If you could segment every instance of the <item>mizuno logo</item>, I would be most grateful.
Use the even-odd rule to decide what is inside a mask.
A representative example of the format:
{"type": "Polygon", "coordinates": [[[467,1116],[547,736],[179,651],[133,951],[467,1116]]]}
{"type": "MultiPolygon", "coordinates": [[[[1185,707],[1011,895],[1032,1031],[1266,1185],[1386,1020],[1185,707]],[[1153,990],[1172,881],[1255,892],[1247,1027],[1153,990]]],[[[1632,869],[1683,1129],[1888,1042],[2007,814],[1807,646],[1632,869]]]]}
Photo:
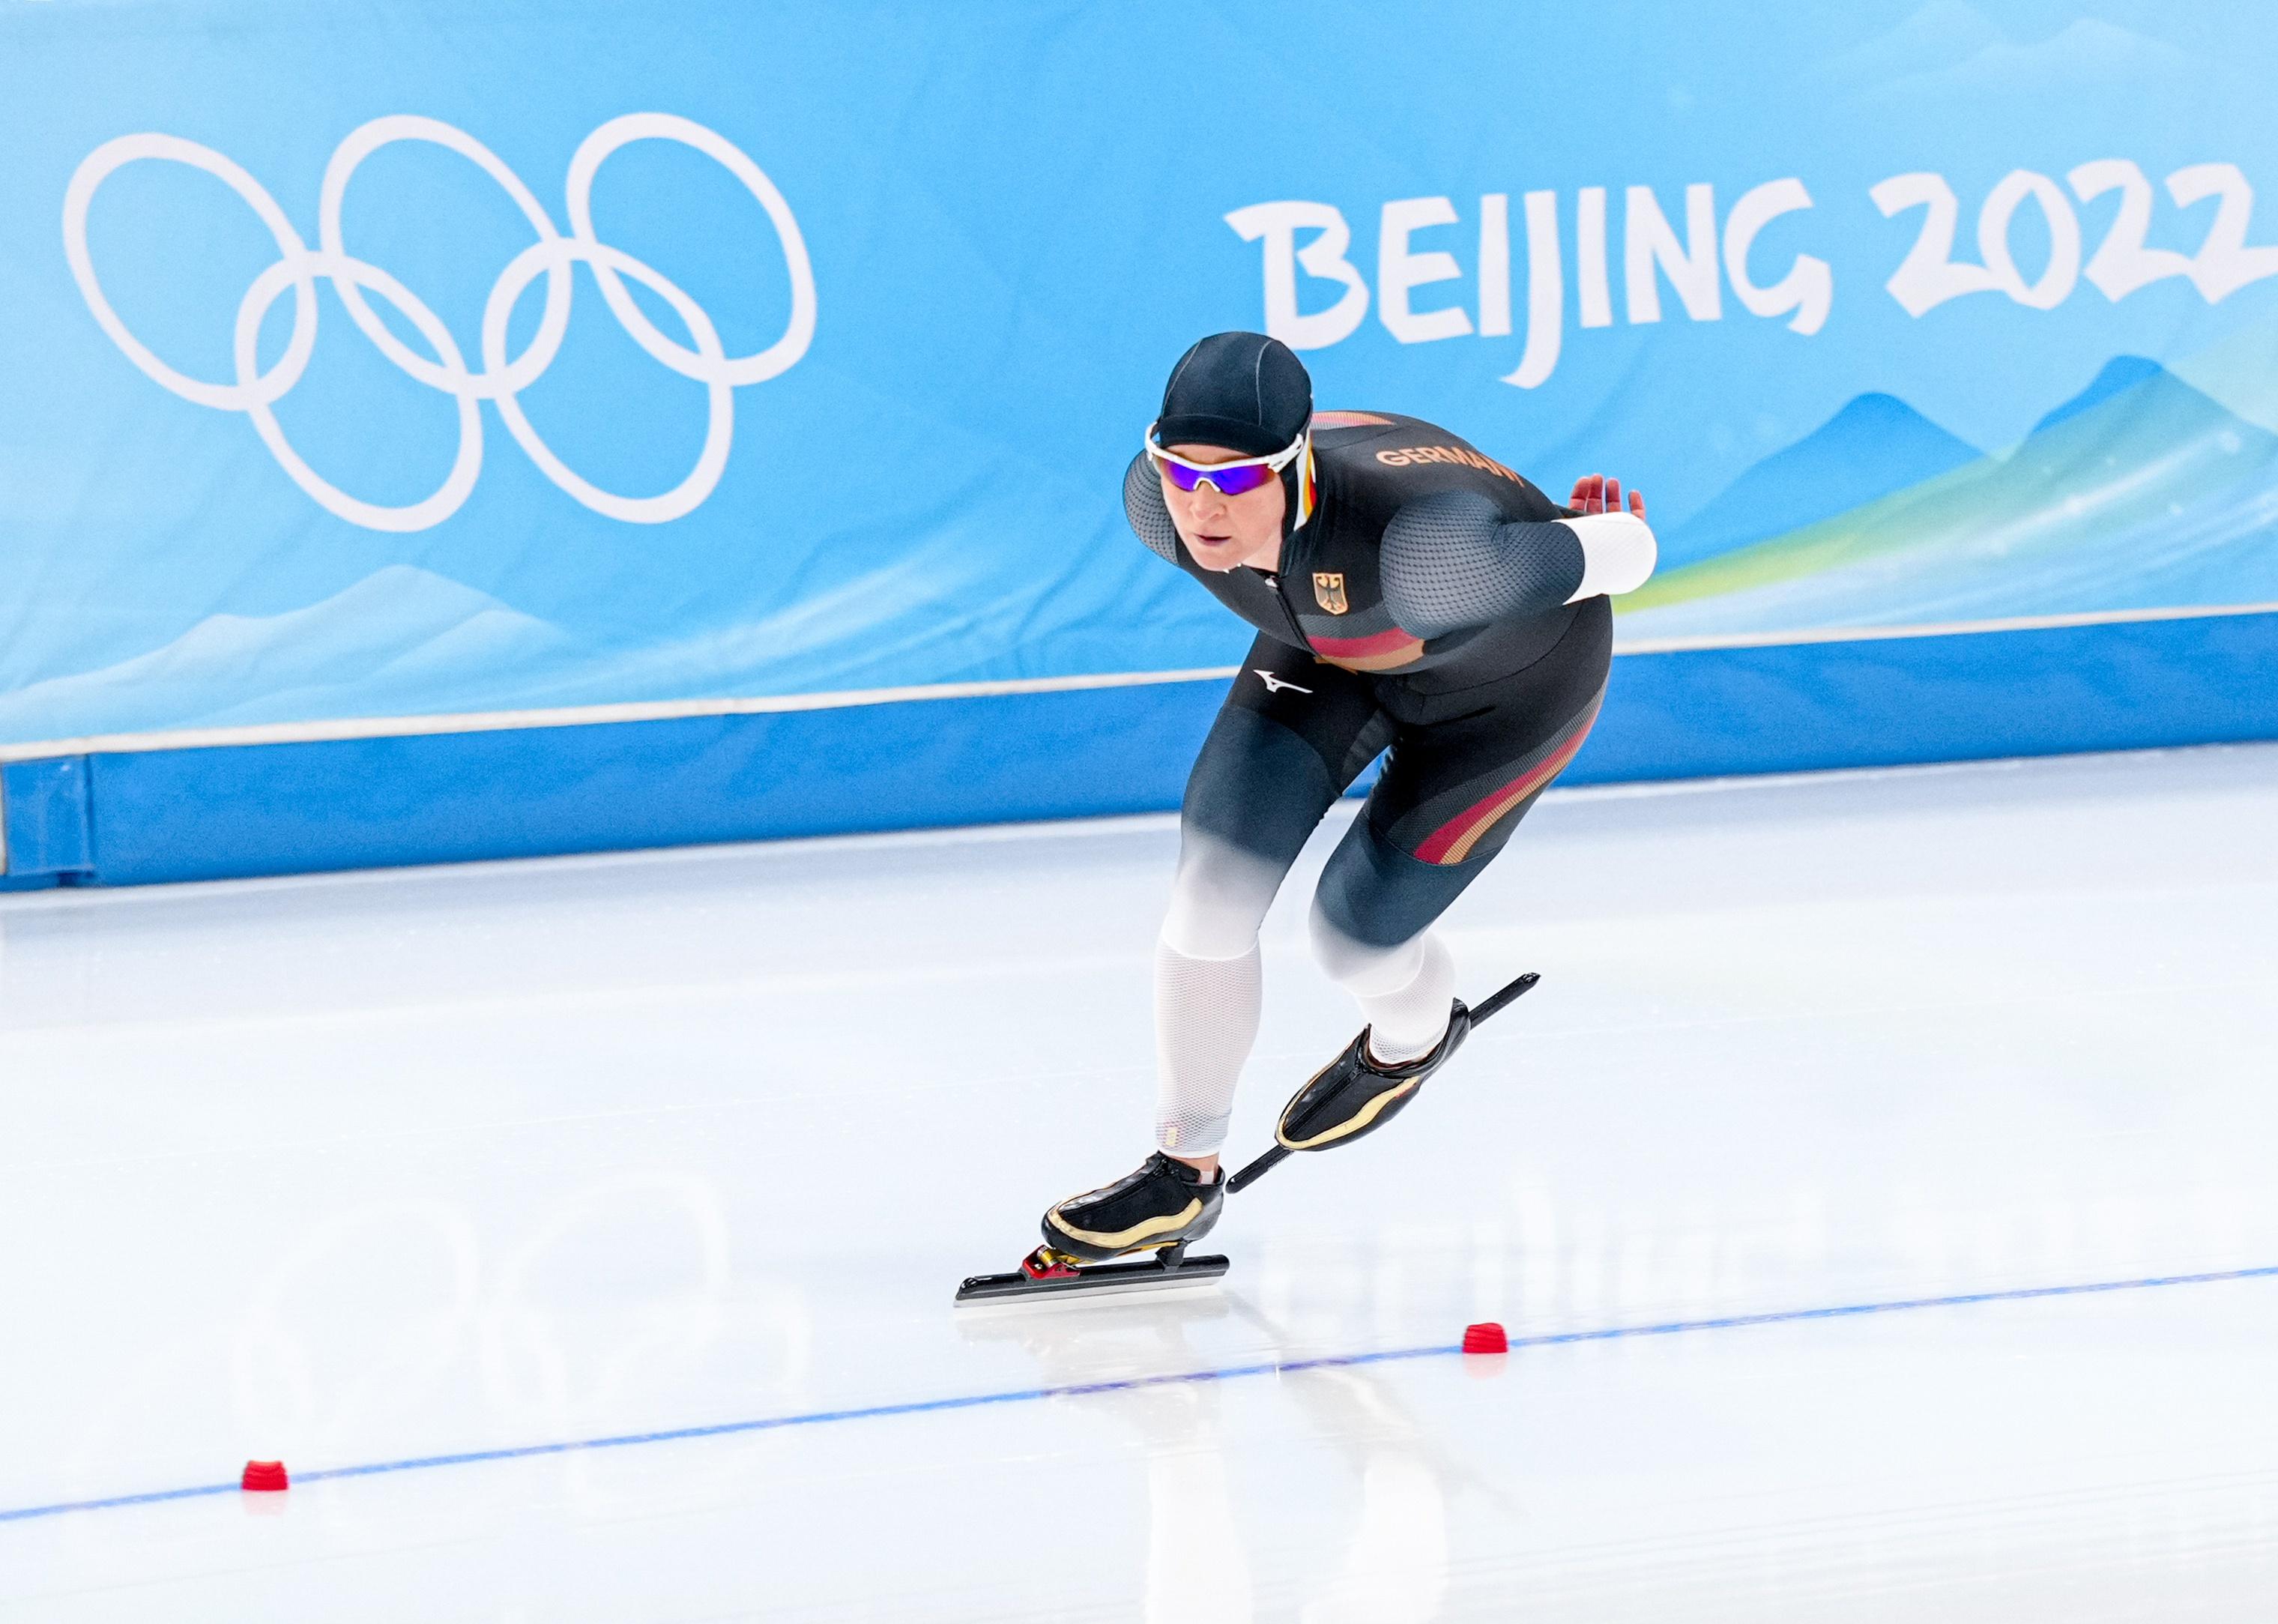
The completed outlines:
{"type": "Polygon", "coordinates": [[[1278,693],[1285,689],[1295,691],[1303,693],[1311,694],[1314,691],[1281,678],[1269,671],[1260,669],[1254,671],[1259,676],[1270,693],[1278,693]]]}

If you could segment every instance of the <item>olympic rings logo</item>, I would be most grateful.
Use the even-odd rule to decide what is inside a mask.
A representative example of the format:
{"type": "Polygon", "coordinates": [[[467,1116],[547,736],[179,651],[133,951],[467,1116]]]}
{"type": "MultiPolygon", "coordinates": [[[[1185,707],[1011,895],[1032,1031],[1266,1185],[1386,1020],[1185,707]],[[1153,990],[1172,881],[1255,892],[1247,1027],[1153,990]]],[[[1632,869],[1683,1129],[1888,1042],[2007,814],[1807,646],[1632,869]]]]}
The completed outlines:
{"type": "Polygon", "coordinates": [[[245,413],[285,472],[329,512],[366,529],[408,533],[446,521],[470,494],[481,469],[484,401],[493,404],[516,441],[555,486],[592,510],[627,523],[668,523],[698,508],[717,486],[731,448],[735,387],[775,378],[799,362],[811,342],[817,313],[812,266],[798,224],[779,189],[748,156],[711,129],[675,115],[635,112],[604,122],[572,155],[565,187],[570,233],[562,234],[523,180],[485,145],[450,124],[411,114],[379,118],[352,131],[333,152],[322,178],[317,249],[308,249],[272,196],[242,167],[214,149],[176,136],[142,133],[105,142],[80,164],[65,192],[63,223],[65,252],[80,292],[102,329],[141,371],[179,397],[214,410],[245,413]],[[129,331],[102,291],[86,241],[88,208],[105,179],[125,165],[144,159],[180,163],[219,178],[248,204],[274,239],[280,257],[255,278],[238,304],[233,333],[234,381],[216,384],[171,368],[129,331]],[[708,156],[735,176],[768,214],[785,257],[792,295],[787,326],[774,344],[746,356],[728,356],[710,316],[687,294],[644,261],[596,239],[589,199],[595,175],[607,157],[634,141],[672,140],[708,156]],[[707,388],[707,430],[694,467],[677,486],[656,496],[628,497],[600,489],[568,467],[535,432],[516,399],[554,360],[570,322],[575,264],[589,265],[610,311],[628,335],[656,362],[707,388]],[[340,229],[343,202],[356,167],[380,148],[406,140],[432,142],[468,158],[508,193],[537,238],[506,265],[488,294],[481,319],[479,370],[470,367],[454,337],[432,310],[384,270],[348,253],[340,229]],[[458,452],[441,486],[422,501],[398,507],[363,502],[321,478],[287,441],[272,408],[302,378],[317,342],[318,278],[329,280],[355,326],[402,372],[457,402],[458,452]],[[258,368],[256,345],[264,318],[289,288],[294,301],[291,333],[283,353],[265,372],[258,368]],[[518,299],[542,275],[544,304],[537,331],[519,355],[507,355],[508,322],[518,299]],[[653,324],[623,284],[627,277],[659,295],[684,326],[694,347],[673,341],[653,324]],[[403,341],[370,305],[368,292],[395,308],[432,350],[424,356],[403,341]]]}

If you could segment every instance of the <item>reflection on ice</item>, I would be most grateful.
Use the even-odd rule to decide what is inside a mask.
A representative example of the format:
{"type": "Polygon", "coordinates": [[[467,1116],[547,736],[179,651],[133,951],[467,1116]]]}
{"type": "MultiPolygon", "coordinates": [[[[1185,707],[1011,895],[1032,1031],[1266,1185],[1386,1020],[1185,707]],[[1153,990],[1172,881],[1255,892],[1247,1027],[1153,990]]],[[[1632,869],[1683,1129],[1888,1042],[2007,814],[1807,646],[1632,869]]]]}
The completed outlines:
{"type": "MultiPolygon", "coordinates": [[[[313,1468],[737,1425],[705,1436],[297,1485],[285,1513],[248,1516],[231,1496],[0,1524],[0,1612],[62,1624],[173,1617],[1078,1620],[1968,1620],[2250,1616],[2278,1583],[2278,1413],[2266,1371],[2278,1298],[2264,1280],[1841,1320],[1187,1383],[1149,1378],[1455,1342],[1467,1321],[1495,1318],[1518,1335],[2278,1263],[2268,1055],[2278,1048],[2278,749],[2258,748],[1550,798],[1450,920],[1464,984],[1539,965],[1543,986],[1479,1037],[1390,1132],[1290,1165],[1234,1201],[1210,1244],[1234,1260],[1218,1289],[960,1315],[951,1288],[1028,1250],[1044,1203],[1135,1156],[1149,1123],[1147,963],[1176,837],[1161,819],[0,902],[0,1509],[228,1480],[253,1455],[313,1468]],[[931,1408],[1052,1385],[1128,1381],[1128,1391],[931,1408]]],[[[1266,1020],[1233,1126],[1237,1148],[1259,1145],[1287,1089],[1351,1030],[1352,1010],[1307,961],[1303,867],[1265,931],[1266,1020]]]]}

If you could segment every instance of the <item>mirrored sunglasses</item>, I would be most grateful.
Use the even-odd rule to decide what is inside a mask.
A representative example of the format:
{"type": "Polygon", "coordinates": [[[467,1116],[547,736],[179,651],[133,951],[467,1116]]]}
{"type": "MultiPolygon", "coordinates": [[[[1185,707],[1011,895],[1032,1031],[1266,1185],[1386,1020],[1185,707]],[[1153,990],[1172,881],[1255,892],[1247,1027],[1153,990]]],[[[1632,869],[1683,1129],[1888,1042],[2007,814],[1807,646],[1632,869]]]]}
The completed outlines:
{"type": "Polygon", "coordinates": [[[1260,488],[1302,453],[1306,440],[1303,435],[1279,453],[1217,463],[1196,463],[1181,457],[1159,446],[1154,439],[1154,426],[1150,425],[1144,440],[1144,450],[1158,469],[1181,492],[1193,492],[1206,483],[1226,496],[1238,496],[1260,488]]]}

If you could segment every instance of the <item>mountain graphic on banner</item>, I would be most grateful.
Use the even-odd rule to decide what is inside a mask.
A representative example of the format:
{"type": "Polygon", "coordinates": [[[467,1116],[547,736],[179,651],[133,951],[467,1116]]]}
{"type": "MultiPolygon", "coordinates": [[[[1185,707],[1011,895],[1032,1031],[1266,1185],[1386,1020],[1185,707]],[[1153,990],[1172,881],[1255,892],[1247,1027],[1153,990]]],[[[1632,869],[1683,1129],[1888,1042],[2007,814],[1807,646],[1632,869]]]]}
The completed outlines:
{"type": "Polygon", "coordinates": [[[1982,453],[1891,395],[1873,393],[1856,397],[1814,433],[1751,466],[1689,518],[1660,540],[1662,569],[1693,563],[1766,538],[1786,533],[1924,481],[1977,458],[1982,453]]]}
{"type": "Polygon", "coordinates": [[[2037,423],[2031,433],[2038,435],[2132,388],[2163,377],[2172,377],[2159,364],[2144,357],[2122,355],[2109,361],[2083,391],[2052,410],[2037,423]]]}
{"type": "Polygon", "coordinates": [[[2237,416],[2152,362],[2125,356],[2110,362],[2087,388],[2056,408],[2008,455],[1984,456],[1918,484],[1748,546],[1669,570],[1623,601],[1619,628],[1624,641],[2278,601],[2278,437],[2237,416]]]}
{"type": "Polygon", "coordinates": [[[212,615],[164,647],[102,669],[47,680],[0,697],[0,737],[63,738],[141,729],[280,721],[315,716],[385,715],[418,708],[440,680],[468,680],[558,655],[569,642],[556,629],[471,588],[410,565],[390,565],[318,603],[274,616],[212,615]]]}

